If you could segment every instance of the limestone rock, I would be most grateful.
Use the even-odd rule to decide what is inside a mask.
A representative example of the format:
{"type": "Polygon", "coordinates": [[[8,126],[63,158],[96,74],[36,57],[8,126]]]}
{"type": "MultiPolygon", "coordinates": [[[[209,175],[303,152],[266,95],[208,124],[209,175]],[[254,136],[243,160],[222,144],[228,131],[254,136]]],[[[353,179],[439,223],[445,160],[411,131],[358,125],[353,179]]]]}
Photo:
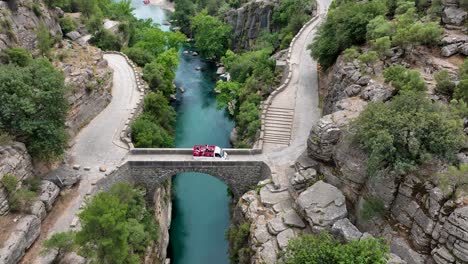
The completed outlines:
{"type": "Polygon", "coordinates": [[[361,98],[368,101],[375,102],[382,102],[386,101],[392,97],[393,92],[394,91],[390,89],[381,84],[374,84],[376,85],[371,85],[367,87],[362,91],[361,98]]]}
{"type": "Polygon", "coordinates": [[[362,237],[362,233],[350,222],[348,218],[344,218],[339,220],[334,223],[331,230],[334,235],[339,238],[345,242],[349,242],[353,240],[358,240],[362,237]]]}
{"type": "Polygon", "coordinates": [[[80,38],[81,36],[81,34],[80,33],[76,31],[73,31],[68,33],[67,32],[66,37],[67,37],[73,41],[74,41],[80,38]]]}
{"type": "Polygon", "coordinates": [[[1,187],[0,190],[0,215],[4,215],[8,213],[9,209],[8,196],[8,194],[5,188],[1,187]]]}
{"type": "Polygon", "coordinates": [[[282,250],[286,248],[290,239],[295,237],[296,235],[293,229],[290,228],[283,231],[277,235],[277,241],[280,249],[282,249],[282,250]]]}
{"type": "Polygon", "coordinates": [[[30,264],[53,264],[58,256],[58,250],[56,249],[51,249],[46,252],[42,253],[34,259],[32,263],[30,264]]]}
{"type": "Polygon", "coordinates": [[[387,264],[407,264],[407,262],[403,260],[398,256],[392,253],[390,255],[390,259],[387,260],[387,264]]]}
{"type": "Polygon", "coordinates": [[[451,45],[444,46],[441,50],[441,55],[445,57],[449,57],[457,53],[459,50],[458,44],[449,44],[451,45]]]}
{"type": "Polygon", "coordinates": [[[391,252],[397,255],[404,260],[409,264],[418,264],[425,263],[425,258],[421,255],[412,249],[408,243],[402,238],[400,237],[396,237],[392,239],[390,244],[391,252]]]}
{"type": "Polygon", "coordinates": [[[304,170],[300,170],[294,174],[290,181],[293,187],[297,190],[303,189],[317,180],[317,171],[313,168],[308,168],[304,170]]]}
{"type": "Polygon", "coordinates": [[[289,227],[305,228],[306,226],[305,224],[299,215],[293,210],[290,210],[286,212],[283,217],[284,224],[289,227]]]}
{"type": "Polygon", "coordinates": [[[270,240],[262,245],[262,247],[259,252],[259,257],[260,259],[258,263],[276,263],[277,261],[278,248],[276,240],[270,240]]]}
{"type": "Polygon", "coordinates": [[[39,200],[43,202],[47,211],[51,210],[53,204],[58,196],[60,192],[60,189],[53,183],[49,181],[42,181],[39,192],[39,200]]]}
{"type": "Polygon", "coordinates": [[[462,9],[450,6],[450,7],[445,8],[442,13],[442,20],[444,23],[453,25],[458,26],[462,26],[465,21],[468,13],[462,9]]]}
{"type": "Polygon", "coordinates": [[[339,189],[322,181],[319,181],[313,185],[299,195],[296,202],[301,210],[306,216],[307,220],[311,226],[330,227],[338,220],[346,217],[347,213],[345,202],[345,198],[339,189]]]}
{"type": "Polygon", "coordinates": [[[78,255],[75,252],[71,252],[62,257],[58,263],[59,264],[82,264],[86,263],[86,259],[78,255]]]}
{"type": "Polygon", "coordinates": [[[361,91],[362,86],[358,84],[354,84],[349,86],[345,89],[346,96],[347,95],[349,97],[358,96],[361,91]]]}
{"type": "Polygon", "coordinates": [[[4,241],[3,246],[0,250],[0,263],[7,264],[14,264],[18,262],[25,252],[32,244],[36,240],[40,233],[41,228],[40,223],[41,223],[38,217],[31,215],[21,217],[16,226],[8,238],[4,241]]]}
{"type": "Polygon", "coordinates": [[[46,210],[44,203],[41,201],[35,201],[35,203],[34,201],[30,207],[29,212],[29,213],[36,216],[37,217],[42,221],[46,216],[47,213],[46,210]]]}
{"type": "Polygon", "coordinates": [[[459,46],[459,52],[464,55],[467,56],[468,56],[468,43],[465,43],[459,46]]]}
{"type": "Polygon", "coordinates": [[[253,232],[253,237],[256,243],[261,243],[261,244],[265,243],[272,238],[272,237],[268,231],[267,228],[267,226],[263,224],[257,224],[256,227],[253,232]]]}
{"type": "Polygon", "coordinates": [[[72,169],[67,166],[60,166],[60,167],[52,171],[43,178],[46,180],[51,181],[56,185],[62,188],[66,187],[70,187],[78,183],[81,178],[81,177],[80,173],[75,170],[72,169]]]}
{"type": "Polygon", "coordinates": [[[265,186],[260,189],[260,197],[261,201],[263,204],[271,206],[280,202],[283,201],[290,199],[290,196],[288,191],[287,190],[279,192],[271,192],[267,185],[265,186]]]}
{"type": "Polygon", "coordinates": [[[277,217],[276,217],[270,221],[269,221],[267,225],[269,233],[273,235],[276,235],[281,232],[287,229],[287,227],[284,223],[282,218],[279,216],[277,217]]]}

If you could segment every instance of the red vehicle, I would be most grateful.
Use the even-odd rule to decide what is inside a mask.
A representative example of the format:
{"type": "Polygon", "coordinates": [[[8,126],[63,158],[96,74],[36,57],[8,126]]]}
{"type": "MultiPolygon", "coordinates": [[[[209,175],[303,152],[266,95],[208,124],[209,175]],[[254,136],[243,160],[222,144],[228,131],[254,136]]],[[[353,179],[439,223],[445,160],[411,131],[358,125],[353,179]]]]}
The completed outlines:
{"type": "Polygon", "coordinates": [[[150,4],[150,0],[145,0],[142,2],[146,5],[150,4]]]}
{"type": "Polygon", "coordinates": [[[228,155],[227,154],[223,149],[217,146],[211,145],[194,145],[193,150],[193,158],[195,159],[208,160],[226,160],[228,155]]]}

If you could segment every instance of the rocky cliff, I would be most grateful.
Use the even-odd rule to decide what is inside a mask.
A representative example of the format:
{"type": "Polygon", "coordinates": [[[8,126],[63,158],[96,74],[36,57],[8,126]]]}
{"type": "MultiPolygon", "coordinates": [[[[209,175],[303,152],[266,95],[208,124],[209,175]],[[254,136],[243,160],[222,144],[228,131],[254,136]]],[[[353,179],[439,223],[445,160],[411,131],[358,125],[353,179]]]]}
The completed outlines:
{"type": "Polygon", "coordinates": [[[227,12],[225,16],[225,20],[233,29],[233,34],[231,48],[238,50],[249,49],[253,44],[255,40],[263,31],[268,32],[272,32],[273,30],[271,19],[274,7],[277,5],[277,1],[264,0],[260,1],[251,1],[245,4],[241,7],[237,9],[233,9],[227,12]]]}

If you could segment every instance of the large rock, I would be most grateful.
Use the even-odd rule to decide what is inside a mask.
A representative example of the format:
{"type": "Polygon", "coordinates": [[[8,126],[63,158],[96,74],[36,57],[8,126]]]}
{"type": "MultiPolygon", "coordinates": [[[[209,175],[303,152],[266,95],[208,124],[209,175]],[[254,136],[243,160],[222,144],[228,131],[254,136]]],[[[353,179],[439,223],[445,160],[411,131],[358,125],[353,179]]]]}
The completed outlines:
{"type": "Polygon", "coordinates": [[[36,201],[32,203],[29,210],[29,213],[38,217],[41,221],[45,218],[47,213],[46,210],[44,203],[41,201],[36,201]]]}
{"type": "Polygon", "coordinates": [[[349,242],[353,240],[358,240],[362,237],[362,233],[350,222],[348,218],[344,218],[339,220],[334,223],[331,230],[334,235],[340,239],[345,242],[349,242]]]}
{"type": "Polygon", "coordinates": [[[277,235],[277,241],[279,246],[282,250],[286,248],[290,239],[295,237],[296,235],[293,229],[290,228],[283,231],[277,235]]]}
{"type": "Polygon", "coordinates": [[[462,26],[464,23],[466,19],[468,13],[462,9],[450,6],[450,7],[445,8],[442,13],[442,20],[444,23],[458,26],[462,26]]]}
{"type": "Polygon", "coordinates": [[[381,84],[375,84],[367,87],[362,91],[361,98],[367,101],[376,102],[383,102],[388,100],[392,97],[393,93],[392,89],[381,84]]]}
{"type": "Polygon", "coordinates": [[[44,179],[52,182],[61,188],[70,187],[76,184],[80,181],[81,177],[81,176],[78,171],[71,168],[67,165],[64,165],[52,171],[44,177],[44,179]]]}
{"type": "Polygon", "coordinates": [[[297,204],[311,226],[328,227],[330,228],[335,222],[347,216],[347,212],[345,198],[341,191],[335,187],[322,181],[319,181],[300,194],[296,201],[297,204]]]}
{"type": "Polygon", "coordinates": [[[53,183],[49,181],[42,181],[42,183],[39,190],[39,200],[43,202],[47,211],[51,210],[53,204],[58,196],[60,192],[60,189],[53,183]]]}
{"type": "Polygon", "coordinates": [[[58,264],[82,264],[86,263],[86,259],[78,255],[74,252],[71,252],[66,254],[59,260],[58,264]]]}
{"type": "Polygon", "coordinates": [[[308,169],[298,171],[291,177],[290,181],[292,186],[297,190],[303,189],[317,180],[317,171],[313,168],[306,168],[308,169]]]}
{"type": "Polygon", "coordinates": [[[2,248],[0,248],[0,263],[5,264],[16,264],[21,258],[25,253],[25,252],[32,244],[36,240],[40,233],[41,228],[40,223],[41,223],[39,218],[32,215],[22,216],[21,218],[12,232],[3,244],[2,248]]]}
{"type": "Polygon", "coordinates": [[[396,237],[392,239],[390,244],[391,252],[397,255],[404,260],[409,264],[421,264],[426,263],[424,257],[420,254],[413,250],[411,247],[403,238],[399,237],[396,237]]]}
{"type": "Polygon", "coordinates": [[[272,187],[269,187],[268,185],[263,187],[260,190],[260,198],[262,203],[269,206],[272,206],[286,200],[290,199],[290,196],[288,191],[286,190],[278,192],[273,192],[271,191],[272,187]]]}
{"type": "Polygon", "coordinates": [[[458,53],[459,49],[459,48],[458,44],[449,44],[451,45],[444,46],[441,50],[441,55],[445,57],[449,57],[458,53]]]}

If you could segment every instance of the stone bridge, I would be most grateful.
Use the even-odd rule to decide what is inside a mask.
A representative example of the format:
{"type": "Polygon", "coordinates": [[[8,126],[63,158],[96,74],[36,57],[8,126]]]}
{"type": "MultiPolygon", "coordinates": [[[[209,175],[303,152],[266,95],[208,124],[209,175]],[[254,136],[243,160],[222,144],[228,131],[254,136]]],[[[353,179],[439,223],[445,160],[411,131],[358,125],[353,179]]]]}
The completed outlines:
{"type": "Polygon", "coordinates": [[[148,201],[153,197],[154,189],[165,180],[179,173],[186,172],[195,172],[208,174],[224,182],[232,192],[235,198],[239,198],[244,193],[254,188],[258,182],[271,177],[271,171],[269,166],[262,160],[263,156],[250,149],[241,150],[239,149],[224,149],[229,155],[229,160],[223,161],[214,161],[192,160],[192,149],[181,148],[177,149],[132,149],[124,162],[115,170],[106,177],[100,180],[97,184],[98,190],[107,190],[114,184],[118,182],[129,182],[139,186],[143,186],[147,189],[148,201]]]}

